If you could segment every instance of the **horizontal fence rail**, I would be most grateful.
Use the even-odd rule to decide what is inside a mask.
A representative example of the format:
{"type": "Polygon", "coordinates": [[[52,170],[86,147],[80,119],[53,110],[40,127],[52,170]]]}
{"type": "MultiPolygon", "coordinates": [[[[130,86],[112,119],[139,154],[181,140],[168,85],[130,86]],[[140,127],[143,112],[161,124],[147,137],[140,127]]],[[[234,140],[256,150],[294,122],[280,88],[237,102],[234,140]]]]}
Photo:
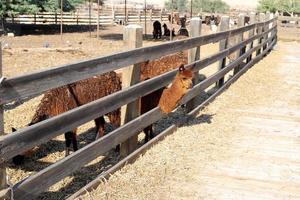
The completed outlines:
{"type": "MultiPolygon", "coordinates": [[[[203,45],[220,41],[245,32],[254,30],[254,35],[231,47],[221,51],[215,54],[189,64],[185,66],[196,72],[214,63],[223,59],[230,54],[249,46],[249,49],[242,54],[232,62],[203,81],[195,85],[183,98],[179,104],[183,104],[194,98],[200,93],[218,81],[235,68],[247,61],[241,71],[233,76],[228,82],[232,81],[241,74],[243,70],[247,69],[257,62],[271,50],[276,43],[277,26],[275,18],[264,22],[255,23],[244,27],[203,36],[172,42],[165,43],[160,45],[140,48],[103,57],[91,59],[30,74],[4,80],[1,85],[0,90],[0,104],[2,105],[11,101],[30,96],[39,94],[48,90],[84,79],[128,66],[134,64],[158,58],[163,56],[203,45]],[[253,59],[248,60],[257,50],[261,51],[253,59]],[[255,40],[262,41],[256,45],[251,45],[255,40]],[[264,27],[262,32],[256,33],[255,30],[264,27]],[[271,22],[273,26],[269,28],[271,22]]],[[[127,88],[54,117],[0,138],[0,162],[4,162],[13,157],[35,146],[42,144],[59,135],[118,108],[169,84],[175,76],[177,69],[161,75],[160,75],[127,88]]],[[[28,199],[36,197],[47,188],[80,168],[117,145],[123,142],[147,126],[164,117],[159,108],[155,108],[150,111],[140,116],[120,127],[96,141],[91,143],[61,160],[12,186],[12,192],[15,199],[28,199]]]]}
{"type": "Polygon", "coordinates": [[[163,44],[154,46],[140,48],[103,57],[91,59],[84,61],[66,65],[63,65],[55,68],[17,77],[4,80],[0,88],[0,104],[8,103],[11,101],[21,99],[30,96],[37,95],[48,90],[81,80],[88,78],[92,76],[102,74],[110,71],[119,69],[123,67],[142,62],[155,59],[163,56],[192,48],[196,46],[199,46],[220,41],[221,39],[243,33],[259,26],[265,26],[274,20],[270,20],[268,21],[254,24],[231,30],[193,38],[163,44]]]}
{"type": "MultiPolygon", "coordinates": [[[[121,143],[141,130],[145,127],[160,119],[163,115],[159,109],[160,108],[156,108],[144,114],[112,132],[100,139],[86,146],[67,157],[48,167],[34,175],[22,181],[14,187],[14,196],[19,199],[24,198],[31,198],[48,188],[51,185],[80,168],[82,166],[88,163],[109,150],[113,147],[121,143]],[[63,169],[68,169],[67,171],[63,169]]],[[[185,103],[197,95],[201,91],[203,91],[222,77],[229,71],[239,64],[258,48],[260,48],[269,41],[265,41],[256,48],[251,49],[244,57],[236,61],[216,74],[210,77],[193,88],[184,98],[180,103],[185,103]]],[[[274,40],[270,46],[266,49],[257,57],[247,64],[246,67],[251,65],[258,60],[270,50],[276,42],[274,40]]]]}
{"type": "MultiPolygon", "coordinates": [[[[129,88],[115,93],[79,107],[52,118],[10,134],[0,139],[0,161],[4,161],[29,149],[35,146],[43,143],[59,135],[64,132],[68,131],[96,118],[114,110],[125,104],[129,103],[138,97],[148,94],[170,83],[176,72],[174,69],[172,72],[158,76],[154,78],[135,85],[129,88]],[[45,134],[38,134],[43,133],[45,134]]],[[[250,43],[254,40],[259,38],[267,34],[275,29],[274,27],[266,32],[252,37],[230,48],[202,60],[193,63],[188,66],[195,66],[194,71],[197,71],[223,58],[250,43]]]]}
{"type": "MultiPolygon", "coordinates": [[[[39,13],[37,14],[25,15],[21,15],[14,17],[9,17],[5,20],[10,23],[25,24],[45,24],[49,25],[60,24],[60,13],[39,13]]],[[[125,20],[129,23],[136,22],[141,22],[145,20],[145,12],[137,13],[139,12],[132,13],[128,13],[128,16],[125,16],[124,13],[116,13],[113,15],[103,15],[100,10],[99,23],[103,25],[113,24],[121,20],[125,20]]],[[[80,13],[81,14],[71,13],[64,13],[62,19],[63,24],[68,25],[89,25],[91,22],[91,25],[95,25],[98,23],[98,19],[97,15],[92,15],[90,18],[89,15],[80,13]]],[[[146,17],[146,21],[151,21],[157,20],[168,21],[168,14],[164,13],[160,13],[154,12],[153,13],[147,12],[146,17]]]]}
{"type": "Polygon", "coordinates": [[[283,16],[279,16],[278,19],[279,25],[283,27],[291,27],[300,28],[300,17],[283,16]]]}

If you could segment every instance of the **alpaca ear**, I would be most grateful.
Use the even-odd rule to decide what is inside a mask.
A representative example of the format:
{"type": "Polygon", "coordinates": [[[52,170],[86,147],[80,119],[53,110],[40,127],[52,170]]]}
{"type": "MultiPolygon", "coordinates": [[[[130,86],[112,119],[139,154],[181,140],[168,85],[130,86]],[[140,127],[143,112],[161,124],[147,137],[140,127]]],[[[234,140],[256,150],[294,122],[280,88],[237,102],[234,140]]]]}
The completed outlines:
{"type": "Polygon", "coordinates": [[[17,130],[17,129],[13,127],[11,128],[12,132],[16,132],[17,130]]]}
{"type": "Polygon", "coordinates": [[[183,64],[181,64],[179,68],[179,72],[183,72],[185,69],[183,64]]]}

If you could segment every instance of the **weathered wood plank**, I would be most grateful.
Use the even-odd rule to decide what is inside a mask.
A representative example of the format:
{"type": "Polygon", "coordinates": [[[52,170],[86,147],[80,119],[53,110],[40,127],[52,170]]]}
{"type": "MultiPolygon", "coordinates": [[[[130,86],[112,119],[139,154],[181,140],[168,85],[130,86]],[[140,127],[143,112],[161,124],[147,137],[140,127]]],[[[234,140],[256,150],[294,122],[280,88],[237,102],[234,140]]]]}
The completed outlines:
{"type": "MultiPolygon", "coordinates": [[[[190,22],[190,36],[193,37],[197,37],[201,35],[202,21],[200,18],[192,18],[190,22]]],[[[200,46],[192,49],[189,49],[188,54],[188,63],[191,63],[196,61],[200,59],[200,46]]],[[[193,84],[196,84],[200,82],[199,73],[200,72],[196,71],[193,74],[193,84]]],[[[192,99],[191,101],[187,103],[187,110],[192,110],[194,107],[197,101],[196,99],[192,99]]]]}
{"type": "MultiPolygon", "coordinates": [[[[109,150],[114,146],[124,141],[133,135],[138,131],[141,131],[145,127],[155,122],[163,116],[159,108],[155,108],[110,133],[102,138],[88,145],[65,158],[50,166],[20,182],[13,187],[15,199],[27,199],[36,197],[41,192],[48,188],[51,185],[60,180],[64,177],[75,171],[85,164],[86,164],[109,150]]],[[[200,91],[206,89],[209,85],[213,83],[242,61],[251,53],[269,41],[265,41],[265,42],[245,53],[241,59],[237,60],[230,65],[215,74],[191,89],[181,102],[184,103],[195,97],[200,91]]],[[[247,64],[250,66],[252,62],[258,61],[271,47],[276,42],[273,41],[272,45],[251,61],[247,64]]]]}
{"type": "MultiPolygon", "coordinates": [[[[251,12],[250,15],[250,24],[254,24],[256,21],[256,14],[255,12],[251,12]]],[[[249,31],[249,37],[253,37],[251,36],[255,35],[255,28],[249,31]]],[[[247,63],[250,62],[251,58],[252,60],[252,55],[250,55],[247,59],[247,63]]],[[[252,48],[253,46],[253,42],[251,42],[249,46],[249,48],[252,48]]],[[[272,28],[271,26],[270,28],[272,28]]]]}
{"type": "MultiPolygon", "coordinates": [[[[199,84],[193,87],[194,88],[190,90],[192,91],[188,93],[181,99],[180,104],[185,104],[189,99],[193,98],[202,91],[209,87],[212,84],[218,80],[223,76],[229,72],[231,70],[238,65],[252,53],[263,46],[265,44],[270,40],[270,42],[272,38],[269,38],[269,39],[260,44],[253,48],[249,50],[244,54],[233,62],[228,65],[224,68],[203,81],[199,84]]],[[[256,56],[253,62],[254,62],[262,57],[260,55],[260,57],[256,56]]]]}
{"type": "Polygon", "coordinates": [[[14,199],[30,199],[34,198],[41,192],[47,189],[51,185],[60,180],[64,177],[77,170],[84,165],[101,155],[108,151],[113,147],[123,142],[128,138],[140,131],[145,127],[153,123],[162,117],[162,113],[160,112],[159,108],[155,108],[149,112],[135,119],[130,122],[99,139],[59,161],[35,174],[22,181],[14,186],[14,199]]]}
{"type": "Polygon", "coordinates": [[[242,33],[243,32],[248,31],[256,26],[262,26],[273,21],[269,21],[250,25],[244,27],[231,30],[184,40],[170,42],[154,46],[140,48],[107,56],[82,61],[60,66],[46,70],[4,80],[4,81],[0,88],[0,104],[4,104],[14,100],[36,95],[48,90],[54,88],[91,77],[92,76],[101,74],[122,68],[122,67],[158,58],[162,56],[184,50],[218,41],[225,37],[242,33]]]}
{"type": "MultiPolygon", "coordinates": [[[[125,48],[129,49],[133,49],[137,48],[142,47],[143,37],[143,30],[141,26],[137,25],[129,25],[124,28],[123,40],[124,38],[125,48]]],[[[126,88],[131,86],[140,82],[141,72],[139,64],[135,64],[122,69],[122,88],[126,88]]],[[[140,100],[139,98],[134,101],[126,105],[122,106],[121,111],[121,125],[125,124],[140,115],[140,100]]],[[[121,144],[121,156],[126,156],[130,153],[133,152],[137,145],[138,139],[136,135],[127,140],[127,141],[121,144]]]]}
{"type": "Polygon", "coordinates": [[[80,196],[86,194],[84,193],[89,192],[96,188],[101,182],[101,181],[105,179],[107,180],[114,173],[126,165],[132,163],[141,155],[142,155],[153,146],[163,139],[177,130],[177,126],[175,125],[171,125],[171,126],[161,133],[160,133],[148,142],[141,147],[136,150],[118,163],[112,167],[108,170],[101,174],[92,181],[72,195],[66,200],[72,200],[80,196]]]}
{"type": "MultiPolygon", "coordinates": [[[[229,26],[230,19],[229,16],[222,16],[220,24],[220,31],[225,31],[229,30],[230,27],[229,26]]],[[[219,42],[219,51],[221,51],[228,48],[229,44],[229,37],[227,37],[225,38],[219,42]]],[[[223,58],[223,59],[219,61],[219,63],[218,70],[222,70],[226,65],[226,57],[223,58]]],[[[220,87],[224,84],[224,77],[221,78],[221,79],[217,81],[217,86],[220,87]]]]}
{"type": "MultiPolygon", "coordinates": [[[[114,110],[125,104],[126,104],[136,99],[137,97],[145,95],[169,84],[176,73],[176,69],[170,72],[138,84],[95,101],[84,105],[62,114],[52,118],[10,134],[0,138],[0,161],[4,161],[33,147],[48,141],[52,138],[81,125],[96,118],[114,110]]],[[[230,48],[202,60],[187,65],[187,67],[192,67],[193,70],[197,71],[223,58],[233,52],[262,35],[262,34],[248,39],[230,48]]],[[[271,30],[270,31],[275,29],[275,25],[271,30]]]]}
{"type": "MultiPolygon", "coordinates": [[[[7,180],[6,167],[4,165],[0,165],[0,190],[6,189],[8,187],[7,180]]],[[[0,105],[0,136],[3,136],[4,134],[4,112],[3,105],[0,105]]],[[[3,70],[2,61],[2,44],[0,41],[0,80],[2,80],[3,73],[2,68],[3,70]]],[[[1,85],[1,81],[0,83],[1,85]]]]}
{"type": "MultiPolygon", "coordinates": [[[[230,79],[227,81],[226,81],[224,85],[220,88],[211,96],[204,102],[189,113],[188,116],[192,116],[190,117],[197,115],[197,114],[203,107],[207,105],[211,102],[219,95],[225,90],[233,83],[243,74],[251,67],[258,62],[261,57],[267,53],[267,51],[264,51],[262,55],[250,60],[247,63],[241,70],[230,79]]],[[[274,42],[269,46],[271,46],[270,49],[275,45],[275,42],[274,42]]]]}
{"type": "MultiPolygon", "coordinates": [[[[265,20],[265,13],[259,13],[259,22],[261,22],[265,20]]],[[[264,31],[264,29],[265,25],[264,25],[260,27],[258,27],[258,34],[264,31]]],[[[258,39],[258,42],[259,44],[263,42],[264,37],[260,37],[262,38],[258,39]]],[[[258,49],[256,53],[256,55],[259,55],[261,51],[261,49],[258,49]]]]}
{"type": "MultiPolygon", "coordinates": [[[[44,190],[48,187],[62,178],[75,171],[85,164],[96,158],[97,156],[101,155],[119,143],[125,140],[147,125],[156,121],[162,117],[162,114],[157,107],[149,112],[135,119],[122,127],[118,129],[98,140],[88,145],[82,149],[61,160],[47,168],[28,178],[24,180],[18,184],[14,186],[14,196],[16,199],[27,198],[31,198],[35,197],[38,193],[44,190]],[[67,168],[69,170],[62,170],[67,168]]],[[[208,78],[210,81],[205,83],[203,82],[199,84],[202,89],[207,86],[208,83],[213,84],[216,78],[223,76],[224,74],[219,73],[218,77],[216,76],[208,78]]],[[[261,55],[252,60],[248,65],[250,66],[252,62],[254,62],[262,57],[262,53],[261,55]]],[[[189,93],[193,93],[197,90],[200,88],[193,88],[189,93]]],[[[193,96],[189,94],[189,98],[188,100],[193,96]]],[[[263,52],[264,54],[268,49],[263,52]]],[[[233,69],[234,65],[230,68],[233,69]]],[[[225,67],[223,72],[225,73],[225,67]]]]}
{"type": "MultiPolygon", "coordinates": [[[[238,27],[242,27],[245,26],[245,15],[246,14],[243,13],[239,14],[238,19],[238,27]]],[[[244,37],[244,33],[243,33],[239,35],[238,35],[237,39],[237,43],[239,43],[243,41],[244,37]]],[[[244,47],[237,53],[237,57],[238,57],[244,54],[246,50],[246,46],[244,47]]],[[[234,69],[234,74],[235,74],[241,69],[242,65],[240,65],[235,68],[234,69]]]]}

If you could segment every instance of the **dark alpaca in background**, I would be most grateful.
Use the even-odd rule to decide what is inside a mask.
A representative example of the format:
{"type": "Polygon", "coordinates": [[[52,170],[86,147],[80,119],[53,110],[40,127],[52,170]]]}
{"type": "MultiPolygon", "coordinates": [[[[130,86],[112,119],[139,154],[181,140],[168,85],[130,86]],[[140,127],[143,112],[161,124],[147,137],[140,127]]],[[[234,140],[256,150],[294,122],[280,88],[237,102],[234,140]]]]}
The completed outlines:
{"type": "Polygon", "coordinates": [[[153,38],[156,39],[160,39],[162,35],[161,24],[159,21],[155,21],[153,24],[153,38]]]}

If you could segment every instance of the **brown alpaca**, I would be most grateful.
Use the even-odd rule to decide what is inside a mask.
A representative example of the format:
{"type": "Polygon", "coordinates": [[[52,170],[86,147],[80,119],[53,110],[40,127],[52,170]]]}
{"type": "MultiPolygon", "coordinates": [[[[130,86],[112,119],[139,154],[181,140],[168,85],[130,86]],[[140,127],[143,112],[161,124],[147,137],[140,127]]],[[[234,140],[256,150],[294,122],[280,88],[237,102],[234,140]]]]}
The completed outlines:
{"type": "MultiPolygon", "coordinates": [[[[172,70],[178,68],[179,65],[188,63],[187,53],[185,50],[184,52],[180,52],[166,56],[162,57],[162,58],[142,63],[141,66],[141,81],[143,81],[154,77],[172,70]]],[[[164,88],[162,88],[149,94],[141,98],[141,114],[143,114],[158,106],[158,104],[164,88]]],[[[145,142],[154,137],[154,133],[152,125],[149,126],[145,128],[144,127],[145,138],[145,142]]]]}
{"type": "Polygon", "coordinates": [[[162,111],[164,113],[169,113],[173,111],[176,107],[178,103],[181,99],[193,85],[192,81],[193,75],[192,71],[184,68],[184,65],[181,65],[174,79],[170,88],[164,89],[164,90],[159,101],[159,107],[162,111]]]}
{"type": "MultiPolygon", "coordinates": [[[[49,118],[53,117],[77,107],[98,99],[102,97],[106,96],[115,92],[121,90],[121,83],[120,79],[115,72],[110,72],[108,73],[83,80],[64,86],[47,91],[44,95],[31,121],[28,125],[32,125],[49,118]]],[[[65,133],[66,151],[66,156],[69,155],[71,143],[75,152],[78,149],[77,144],[76,133],[76,129],[65,133]]],[[[115,127],[120,127],[120,108],[107,114],[111,123],[115,127]]],[[[104,129],[105,121],[103,116],[94,119],[96,125],[97,133],[97,138],[103,137],[104,133],[104,129]]],[[[30,153],[30,150],[23,155],[19,155],[13,158],[13,162],[16,164],[21,164],[24,158],[24,155],[30,153]]]]}

